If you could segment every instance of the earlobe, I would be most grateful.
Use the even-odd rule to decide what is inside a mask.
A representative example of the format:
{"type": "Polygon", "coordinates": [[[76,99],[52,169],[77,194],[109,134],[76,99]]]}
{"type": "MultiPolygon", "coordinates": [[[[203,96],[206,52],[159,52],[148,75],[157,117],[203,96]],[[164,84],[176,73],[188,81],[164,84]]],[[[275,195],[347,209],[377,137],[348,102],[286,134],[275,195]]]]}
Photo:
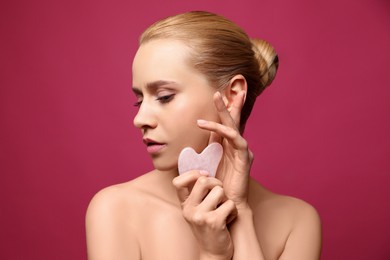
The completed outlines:
{"type": "Polygon", "coordinates": [[[245,102],[247,90],[247,83],[245,77],[240,74],[235,76],[234,76],[224,90],[222,94],[223,94],[223,100],[226,106],[228,111],[230,112],[232,108],[232,106],[237,95],[243,91],[245,92],[243,104],[245,102]]]}

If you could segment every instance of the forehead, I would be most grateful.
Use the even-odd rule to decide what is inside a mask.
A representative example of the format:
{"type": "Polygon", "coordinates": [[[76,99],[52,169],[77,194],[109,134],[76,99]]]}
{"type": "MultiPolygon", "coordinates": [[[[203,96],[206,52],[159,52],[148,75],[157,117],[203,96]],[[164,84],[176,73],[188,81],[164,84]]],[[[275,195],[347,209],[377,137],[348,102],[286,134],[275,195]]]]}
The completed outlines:
{"type": "Polygon", "coordinates": [[[189,65],[189,47],[182,42],[177,40],[164,39],[152,40],[141,45],[138,50],[134,58],[133,65],[133,83],[137,85],[145,81],[167,80],[176,78],[181,75],[185,75],[189,73],[195,73],[195,70],[189,65]]]}

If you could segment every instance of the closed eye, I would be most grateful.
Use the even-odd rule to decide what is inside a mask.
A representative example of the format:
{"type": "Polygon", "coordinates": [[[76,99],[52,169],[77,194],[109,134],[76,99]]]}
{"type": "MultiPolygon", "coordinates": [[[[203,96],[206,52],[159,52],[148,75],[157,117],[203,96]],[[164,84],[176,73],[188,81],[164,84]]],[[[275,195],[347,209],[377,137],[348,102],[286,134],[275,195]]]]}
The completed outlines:
{"type": "Polygon", "coordinates": [[[175,95],[176,94],[172,94],[168,95],[164,95],[156,98],[156,100],[160,101],[158,102],[165,104],[163,103],[167,103],[171,101],[175,95]]]}

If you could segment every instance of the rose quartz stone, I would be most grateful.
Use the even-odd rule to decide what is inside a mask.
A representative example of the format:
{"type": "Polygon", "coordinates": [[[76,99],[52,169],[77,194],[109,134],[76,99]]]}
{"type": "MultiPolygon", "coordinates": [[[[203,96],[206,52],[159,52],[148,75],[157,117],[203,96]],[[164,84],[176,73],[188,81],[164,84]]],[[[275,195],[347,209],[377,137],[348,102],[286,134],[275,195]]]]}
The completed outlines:
{"type": "Polygon", "coordinates": [[[208,172],[210,177],[215,177],[218,166],[223,154],[223,150],[222,146],[218,143],[211,143],[199,154],[193,149],[189,147],[184,148],[181,152],[179,156],[178,162],[178,166],[179,174],[193,170],[203,170],[208,172]]]}

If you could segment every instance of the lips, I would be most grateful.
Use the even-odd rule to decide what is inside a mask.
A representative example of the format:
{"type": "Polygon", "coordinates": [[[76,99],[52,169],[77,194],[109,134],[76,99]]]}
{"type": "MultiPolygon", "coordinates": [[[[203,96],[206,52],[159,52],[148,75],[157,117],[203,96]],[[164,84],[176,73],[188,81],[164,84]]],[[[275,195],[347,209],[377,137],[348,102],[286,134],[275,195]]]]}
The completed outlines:
{"type": "Polygon", "coordinates": [[[151,139],[147,138],[143,139],[143,141],[147,146],[147,149],[148,153],[152,154],[156,154],[157,153],[167,145],[163,143],[160,143],[151,139]]]}

